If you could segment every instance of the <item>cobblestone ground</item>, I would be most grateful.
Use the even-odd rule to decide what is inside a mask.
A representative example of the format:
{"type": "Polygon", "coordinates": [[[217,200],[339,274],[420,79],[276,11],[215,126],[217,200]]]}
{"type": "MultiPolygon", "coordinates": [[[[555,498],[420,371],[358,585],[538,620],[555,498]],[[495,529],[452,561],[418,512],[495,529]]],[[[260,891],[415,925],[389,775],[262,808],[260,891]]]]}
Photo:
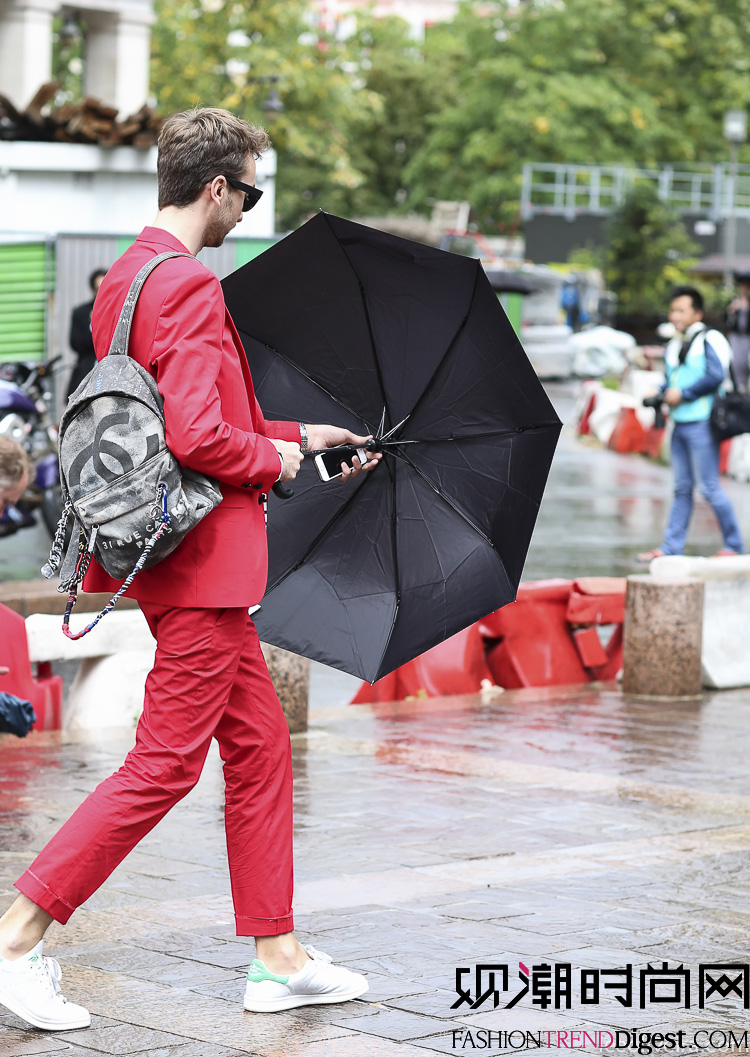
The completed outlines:
{"type": "MultiPolygon", "coordinates": [[[[521,1032],[548,1032],[555,1048],[560,1032],[587,1029],[586,1052],[607,1048],[606,1031],[677,1032],[670,1053],[728,1054],[750,1025],[750,1014],[725,983],[699,1008],[699,963],[749,963],[750,776],[746,763],[750,709],[748,692],[731,692],[688,703],[640,703],[607,689],[509,692],[491,702],[459,697],[372,708],[330,704],[313,708],[309,733],[293,738],[296,774],[297,927],[301,938],[369,977],[371,991],[357,1002],[266,1016],[242,1012],[243,979],[254,945],[233,935],[222,823],[222,785],[218,759],[212,753],[200,784],[137,849],[66,927],[52,926],[46,952],[62,961],[64,993],[92,1009],[92,1029],[50,1035],[28,1030],[11,1015],[0,1016],[0,1056],[132,1054],[153,1057],[409,1057],[480,1050],[489,1055],[526,1048],[521,1032]],[[504,1008],[521,989],[518,965],[569,964],[573,967],[571,1008],[545,1008],[528,993],[511,1009],[504,1008]],[[456,967],[508,963],[508,990],[476,1007],[456,1004],[456,967]],[[580,1004],[580,970],[619,969],[633,965],[633,1007],[622,1006],[602,975],[600,1003],[580,1004]],[[691,1005],[675,1004],[675,987],[660,983],[639,1009],[640,970],[664,964],[691,969],[691,1005]],[[512,1039],[478,1033],[516,1031],[512,1039]]],[[[0,737],[0,907],[11,902],[13,880],[86,793],[116,767],[133,739],[130,731],[0,737]]],[[[636,1054],[622,1034],[619,1053],[636,1054]]],[[[474,995],[473,971],[463,985],[474,995]]]]}

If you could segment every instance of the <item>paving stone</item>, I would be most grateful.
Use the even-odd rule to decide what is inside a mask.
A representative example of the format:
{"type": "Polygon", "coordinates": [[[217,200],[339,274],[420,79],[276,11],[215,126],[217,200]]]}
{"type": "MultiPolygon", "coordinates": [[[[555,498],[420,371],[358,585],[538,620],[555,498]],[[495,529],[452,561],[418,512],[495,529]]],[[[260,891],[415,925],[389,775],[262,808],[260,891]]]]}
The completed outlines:
{"type": "Polygon", "coordinates": [[[424,1051],[416,1048],[411,1044],[395,1042],[377,1037],[351,1033],[344,1036],[322,1042],[302,1043],[284,1042],[279,1048],[263,1048],[262,1057],[424,1057],[424,1051]]]}
{"type": "Polygon", "coordinates": [[[42,1035],[38,1033],[7,1026],[3,1024],[0,1028],[0,1057],[23,1057],[29,1055],[65,1052],[68,1048],[65,1042],[54,1036],[42,1035]]]}
{"type": "Polygon", "coordinates": [[[375,1015],[360,1021],[341,1019],[337,1022],[339,1027],[356,1028],[367,1033],[398,1041],[408,1041],[437,1034],[446,1030],[446,1022],[427,1016],[421,1016],[395,1009],[380,1009],[375,1015]]]}
{"type": "Polygon", "coordinates": [[[219,945],[197,945],[183,950],[175,949],[170,952],[176,957],[197,963],[226,968],[247,969],[255,957],[255,944],[251,941],[245,944],[237,943],[227,943],[219,945]]]}
{"type": "Polygon", "coordinates": [[[392,999],[387,1002],[389,1008],[399,1009],[414,1013],[449,1020],[455,1020],[459,1012],[450,1008],[457,999],[456,991],[439,990],[392,999]]]}
{"type": "Polygon", "coordinates": [[[389,1003],[393,999],[402,998],[408,995],[426,994],[436,989],[405,978],[389,977],[368,971],[367,976],[369,989],[361,1001],[376,1003],[389,1003]]]}
{"type": "Polygon", "coordinates": [[[170,1045],[181,1045],[185,1040],[179,1036],[162,1031],[127,1024],[119,1024],[114,1026],[66,1032],[65,1039],[99,1053],[115,1055],[126,1055],[170,1045]]]}
{"type": "MultiPolygon", "coordinates": [[[[138,1051],[133,1057],[247,1057],[248,1051],[241,1051],[221,1046],[215,1046],[203,1041],[172,1046],[159,1046],[138,1051]]],[[[77,1053],[85,1053],[90,1057],[94,1057],[91,1049],[76,1048],[77,1053]]]]}

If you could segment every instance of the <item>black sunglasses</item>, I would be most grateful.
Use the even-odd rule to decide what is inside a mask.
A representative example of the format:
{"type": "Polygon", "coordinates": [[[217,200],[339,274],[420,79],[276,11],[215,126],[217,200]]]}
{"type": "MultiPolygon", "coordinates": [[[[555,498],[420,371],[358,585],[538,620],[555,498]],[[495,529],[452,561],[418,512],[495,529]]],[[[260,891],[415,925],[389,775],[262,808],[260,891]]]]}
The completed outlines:
{"type": "Polygon", "coordinates": [[[225,177],[228,184],[233,188],[244,192],[245,196],[242,208],[242,212],[246,212],[252,209],[258,203],[264,192],[256,187],[251,186],[229,177],[225,177]]]}

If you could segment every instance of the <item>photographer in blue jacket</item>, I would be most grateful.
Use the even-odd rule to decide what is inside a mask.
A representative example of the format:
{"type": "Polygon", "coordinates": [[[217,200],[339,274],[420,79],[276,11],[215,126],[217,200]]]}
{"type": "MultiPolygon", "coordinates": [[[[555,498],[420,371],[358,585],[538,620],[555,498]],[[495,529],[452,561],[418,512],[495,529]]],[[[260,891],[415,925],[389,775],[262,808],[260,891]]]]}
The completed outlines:
{"type": "Polygon", "coordinates": [[[683,553],[693,506],[693,492],[696,482],[717,517],[723,538],[723,546],[717,555],[728,556],[742,553],[744,545],[732,502],[719,484],[719,443],[711,429],[710,418],[715,394],[723,385],[730,355],[725,337],[716,331],[708,331],[703,321],[704,298],[696,288],[681,285],[673,291],[668,317],[678,332],[665,349],[665,382],[660,392],[674,422],[671,444],[671,458],[674,475],[674,497],[662,547],[638,555],[638,561],[647,562],[662,555],[678,555],[683,553]]]}

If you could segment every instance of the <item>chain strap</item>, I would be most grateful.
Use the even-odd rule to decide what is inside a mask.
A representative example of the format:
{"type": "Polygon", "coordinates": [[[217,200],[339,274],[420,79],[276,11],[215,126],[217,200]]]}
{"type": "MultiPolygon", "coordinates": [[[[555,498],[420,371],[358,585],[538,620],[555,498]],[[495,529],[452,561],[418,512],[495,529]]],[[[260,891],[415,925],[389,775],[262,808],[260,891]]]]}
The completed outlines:
{"type": "Polygon", "coordinates": [[[79,540],[79,557],[74,575],[63,588],[70,591],[63,618],[62,631],[71,640],[79,640],[91,631],[105,615],[113,611],[118,602],[130,586],[138,572],[140,572],[158,541],[165,535],[171,532],[171,520],[168,511],[168,495],[166,486],[160,482],[157,491],[157,497],[149,515],[154,519],[162,518],[154,533],[144,546],[143,550],[137,562],[121,586],[99,613],[84,629],[75,633],[70,631],[69,622],[72,611],[77,602],[78,588],[89,567],[96,533],[96,528],[92,533],[92,538],[89,548],[79,540]]]}
{"type": "Polygon", "coordinates": [[[65,538],[65,533],[69,518],[73,510],[72,503],[69,498],[65,504],[52,541],[49,557],[49,561],[42,567],[41,572],[45,579],[51,579],[57,569],[59,568],[62,561],[65,538]]]}

